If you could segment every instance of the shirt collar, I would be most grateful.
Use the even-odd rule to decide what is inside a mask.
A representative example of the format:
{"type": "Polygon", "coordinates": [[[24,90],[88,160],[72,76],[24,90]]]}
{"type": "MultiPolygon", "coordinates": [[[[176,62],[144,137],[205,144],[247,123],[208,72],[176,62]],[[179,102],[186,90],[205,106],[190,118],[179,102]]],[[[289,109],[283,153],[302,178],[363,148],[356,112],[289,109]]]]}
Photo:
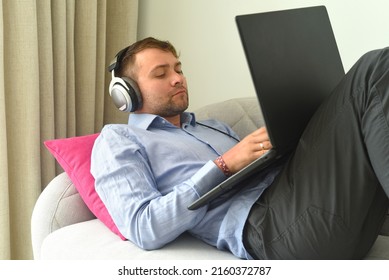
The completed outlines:
{"type": "MultiPolygon", "coordinates": [[[[151,127],[164,125],[168,126],[172,125],[171,123],[167,122],[164,118],[157,115],[151,114],[136,114],[134,113],[129,115],[128,125],[133,126],[147,130],[151,127]]],[[[184,112],[181,116],[181,121],[182,125],[187,124],[194,126],[195,126],[196,122],[195,114],[194,113],[184,112]]]]}

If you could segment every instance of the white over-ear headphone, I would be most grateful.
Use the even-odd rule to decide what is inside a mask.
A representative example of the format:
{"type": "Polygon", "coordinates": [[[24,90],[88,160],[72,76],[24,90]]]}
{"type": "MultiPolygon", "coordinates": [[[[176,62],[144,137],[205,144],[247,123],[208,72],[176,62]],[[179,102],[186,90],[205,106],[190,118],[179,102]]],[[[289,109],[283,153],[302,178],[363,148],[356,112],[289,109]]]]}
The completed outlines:
{"type": "Polygon", "coordinates": [[[119,52],[115,57],[108,67],[108,71],[112,72],[112,78],[109,87],[109,93],[112,98],[115,105],[120,111],[127,112],[133,112],[142,107],[142,99],[140,91],[138,86],[136,82],[130,78],[126,77],[115,77],[115,70],[118,70],[125,54],[129,47],[127,47],[119,52]]]}

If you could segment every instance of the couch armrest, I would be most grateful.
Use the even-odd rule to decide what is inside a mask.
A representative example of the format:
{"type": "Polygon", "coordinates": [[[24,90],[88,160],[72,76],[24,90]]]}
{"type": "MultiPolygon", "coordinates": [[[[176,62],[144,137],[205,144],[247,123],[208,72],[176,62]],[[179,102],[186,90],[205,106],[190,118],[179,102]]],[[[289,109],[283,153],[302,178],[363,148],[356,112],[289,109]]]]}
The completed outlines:
{"type": "Polygon", "coordinates": [[[34,259],[40,259],[40,249],[43,241],[49,234],[58,229],[69,225],[89,220],[96,218],[87,207],[81,198],[78,192],[69,178],[66,173],[61,173],[52,180],[46,187],[39,197],[33,210],[31,221],[32,248],[33,246],[34,259]]]}

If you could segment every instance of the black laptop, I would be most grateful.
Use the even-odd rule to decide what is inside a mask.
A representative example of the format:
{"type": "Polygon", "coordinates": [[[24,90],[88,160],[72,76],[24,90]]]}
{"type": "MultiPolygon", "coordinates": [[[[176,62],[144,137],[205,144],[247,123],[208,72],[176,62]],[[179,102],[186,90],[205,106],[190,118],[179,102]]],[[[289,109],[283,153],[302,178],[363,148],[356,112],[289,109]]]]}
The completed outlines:
{"type": "Polygon", "coordinates": [[[237,186],[242,180],[268,166],[278,159],[291,152],[296,146],[302,133],[313,114],[322,102],[331,92],[345,74],[327,11],[324,6],[311,7],[254,14],[236,16],[236,22],[258,99],[273,148],[263,156],[237,173],[230,177],[188,206],[189,210],[194,210],[205,205],[215,198],[237,186]]]}

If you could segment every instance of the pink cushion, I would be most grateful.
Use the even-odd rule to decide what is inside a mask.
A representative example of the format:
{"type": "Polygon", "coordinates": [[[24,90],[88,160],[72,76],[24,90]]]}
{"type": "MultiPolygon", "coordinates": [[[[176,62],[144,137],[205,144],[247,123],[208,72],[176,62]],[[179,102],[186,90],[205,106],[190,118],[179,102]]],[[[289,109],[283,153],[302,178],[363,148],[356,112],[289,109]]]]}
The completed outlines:
{"type": "Polygon", "coordinates": [[[95,181],[90,172],[92,148],[96,138],[100,134],[96,134],[62,139],[49,140],[44,142],[45,145],[61,166],[70,178],[87,206],[95,216],[105,224],[111,231],[120,236],[120,238],[124,240],[126,239],[119,231],[112,219],[105,206],[96,192],[94,186],[95,181]]]}

